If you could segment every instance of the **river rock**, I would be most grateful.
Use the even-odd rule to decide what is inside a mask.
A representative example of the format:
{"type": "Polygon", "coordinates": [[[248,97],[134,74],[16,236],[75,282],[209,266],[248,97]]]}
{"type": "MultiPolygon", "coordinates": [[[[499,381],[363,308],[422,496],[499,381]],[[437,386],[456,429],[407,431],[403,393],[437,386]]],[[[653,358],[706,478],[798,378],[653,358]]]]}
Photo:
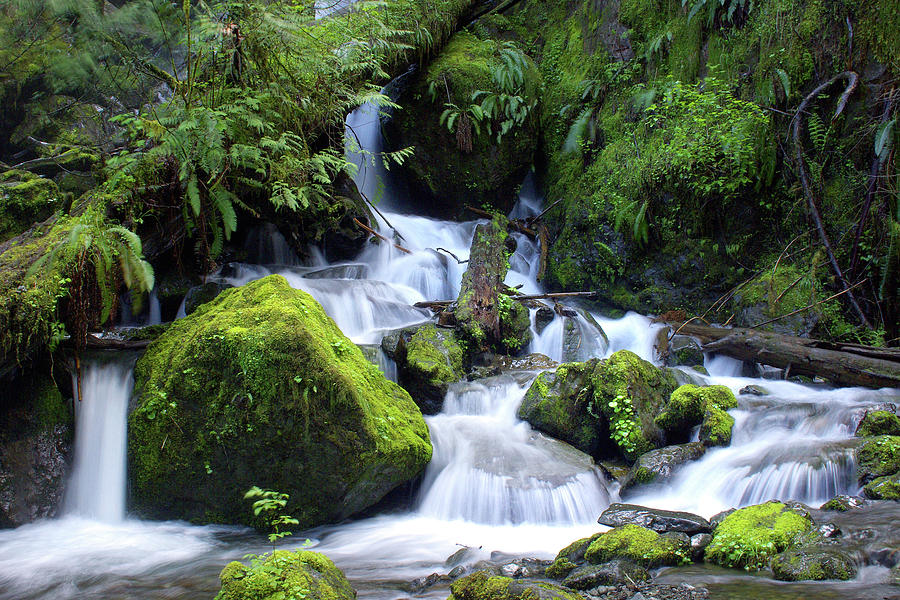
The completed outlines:
{"type": "Polygon", "coordinates": [[[655,417],[655,423],[665,431],[667,439],[673,442],[687,442],[694,427],[700,424],[700,441],[707,446],[727,445],[730,441],[734,419],[724,411],[737,407],[737,402],[730,389],[722,385],[702,386],[687,384],[681,386],[673,392],[669,401],[664,410],[655,417]]]}
{"type": "Polygon", "coordinates": [[[857,496],[844,495],[842,494],[833,498],[821,506],[821,510],[830,510],[842,512],[861,507],[867,504],[867,502],[864,498],[857,496]]]}
{"type": "Polygon", "coordinates": [[[410,336],[401,335],[396,349],[395,358],[398,368],[399,383],[408,391],[424,414],[435,414],[440,412],[449,384],[464,379],[463,352],[453,331],[449,329],[439,328],[432,324],[427,324],[416,328],[410,336]]]}
{"type": "Polygon", "coordinates": [[[139,514],[156,518],[258,525],[243,492],[257,484],[291,495],[289,511],[302,528],[343,519],[378,502],[391,490],[419,474],[431,458],[431,443],[421,412],[404,389],[384,377],[341,332],[311,295],[291,288],[283,277],[274,275],[225,291],[191,315],[177,321],[149,347],[135,367],[134,409],[129,416],[129,472],[132,506],[139,514]]]}
{"type": "Polygon", "coordinates": [[[1,386],[0,397],[0,527],[15,527],[41,519],[56,516],[61,506],[69,467],[74,429],[73,417],[70,406],[51,379],[48,369],[33,372],[1,386]]]}
{"type": "Polygon", "coordinates": [[[552,309],[544,305],[543,305],[537,309],[535,317],[535,322],[534,324],[536,332],[540,335],[546,327],[548,325],[555,319],[556,315],[552,309]]]}
{"type": "Polygon", "coordinates": [[[233,287],[231,284],[220,282],[208,282],[191,288],[190,288],[185,296],[184,301],[185,314],[189,315],[196,311],[199,306],[213,300],[224,290],[233,287]]]}
{"type": "Polygon", "coordinates": [[[562,583],[566,587],[579,590],[587,590],[602,585],[618,585],[650,580],[650,574],[646,569],[628,560],[617,559],[598,565],[586,564],[571,571],[565,578],[562,583]]]}
{"type": "Polygon", "coordinates": [[[517,357],[505,355],[499,355],[495,357],[492,364],[502,371],[516,370],[533,371],[552,369],[558,367],[558,363],[543,354],[537,353],[532,353],[521,357],[517,357]]]}
{"type": "Polygon", "coordinates": [[[630,504],[613,503],[600,516],[598,523],[612,527],[618,527],[628,524],[638,525],[659,533],[674,531],[685,533],[689,535],[701,533],[709,533],[711,529],[710,523],[702,517],[691,513],[656,509],[630,504]]]}
{"type": "Polygon", "coordinates": [[[618,558],[626,559],[647,568],[662,566],[675,566],[690,561],[690,540],[684,533],[676,532],[659,533],[650,529],[632,524],[625,524],[602,534],[593,541],[585,552],[584,558],[590,563],[599,564],[618,558]]]}
{"type": "Polygon", "coordinates": [[[666,366],[702,366],[704,363],[704,354],[698,341],[690,336],[680,335],[674,335],[668,344],[668,349],[666,355],[666,366]]]}
{"type": "Polygon", "coordinates": [[[894,413],[882,410],[878,410],[868,412],[864,415],[856,429],[855,435],[859,437],[868,437],[884,435],[896,436],[900,436],[900,418],[894,413]]]}
{"type": "Polygon", "coordinates": [[[884,435],[868,438],[856,449],[857,477],[862,486],[876,478],[891,475],[900,471],[900,436],[893,436],[884,435]]]}
{"type": "Polygon", "coordinates": [[[877,477],[868,483],[863,487],[863,491],[867,498],[881,500],[900,500],[900,472],[887,476],[877,477]]]}
{"type": "Polygon", "coordinates": [[[792,549],[779,554],[772,559],[771,566],[775,579],[784,581],[823,580],[849,580],[856,576],[857,568],[854,562],[846,553],[834,548],[815,546],[809,546],[792,549]]]}
{"type": "Polygon", "coordinates": [[[572,592],[553,584],[538,582],[517,581],[509,577],[494,575],[487,571],[479,571],[454,582],[450,586],[451,594],[448,600],[484,600],[493,599],[514,600],[572,600],[572,592]]]}
{"type": "Polygon", "coordinates": [[[692,560],[695,562],[701,562],[705,553],[706,548],[712,540],[712,535],[708,533],[699,533],[691,536],[690,541],[691,546],[692,560]]]}
{"type": "Polygon", "coordinates": [[[356,592],[344,575],[327,556],[316,552],[276,550],[257,563],[249,567],[237,561],[230,562],[220,573],[221,590],[216,598],[220,600],[246,600],[252,598],[305,598],[309,600],[356,600],[356,592]]]}
{"type": "Polygon", "coordinates": [[[749,385],[744,387],[739,390],[739,395],[767,396],[769,393],[763,386],[755,385],[749,385]]]}
{"type": "Polygon", "coordinates": [[[813,528],[812,519],[798,513],[794,508],[779,502],[769,502],[735,510],[723,518],[714,527],[713,539],[706,549],[705,561],[727,567],[745,568],[749,570],[757,570],[767,567],[771,558],[776,554],[792,548],[801,542],[803,535],[813,528]]]}
{"type": "Polygon", "coordinates": [[[685,463],[701,458],[706,453],[706,446],[699,441],[685,444],[668,446],[642,454],[635,463],[630,473],[629,484],[643,484],[663,481],[669,478],[677,468],[685,463]]]}

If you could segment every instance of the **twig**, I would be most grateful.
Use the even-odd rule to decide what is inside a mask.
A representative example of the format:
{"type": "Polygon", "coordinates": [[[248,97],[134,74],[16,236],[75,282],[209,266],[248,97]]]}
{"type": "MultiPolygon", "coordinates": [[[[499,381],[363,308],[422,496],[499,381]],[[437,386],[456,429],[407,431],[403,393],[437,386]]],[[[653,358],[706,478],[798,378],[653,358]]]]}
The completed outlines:
{"type": "Polygon", "coordinates": [[[780,316],[749,327],[752,329],[758,328],[763,326],[811,309],[818,305],[836,298],[844,294],[849,294],[851,290],[861,285],[867,281],[865,279],[850,287],[839,292],[825,299],[818,301],[803,308],[795,310],[786,314],[780,316]]]}
{"type": "Polygon", "coordinates": [[[469,259],[463,260],[459,259],[457,255],[450,251],[443,248],[439,247],[434,250],[440,252],[444,252],[452,257],[456,260],[458,264],[464,264],[469,262],[469,259]]]}
{"type": "Polygon", "coordinates": [[[412,254],[412,252],[381,234],[364,224],[356,218],[354,217],[353,221],[360,227],[367,232],[391,244],[396,248],[401,251],[408,254],[412,254]]]}
{"type": "Polygon", "coordinates": [[[544,209],[541,213],[536,216],[527,218],[526,221],[529,225],[536,221],[541,219],[553,208],[561,202],[562,202],[562,198],[560,198],[544,209]]]}

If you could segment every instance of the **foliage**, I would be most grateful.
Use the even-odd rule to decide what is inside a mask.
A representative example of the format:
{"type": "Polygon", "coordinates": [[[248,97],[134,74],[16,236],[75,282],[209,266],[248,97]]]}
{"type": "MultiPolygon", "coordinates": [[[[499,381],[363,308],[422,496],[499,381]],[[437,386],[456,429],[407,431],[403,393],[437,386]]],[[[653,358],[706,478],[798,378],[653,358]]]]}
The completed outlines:
{"type": "Polygon", "coordinates": [[[265,555],[251,557],[250,565],[246,566],[236,561],[228,563],[219,576],[222,586],[215,600],[302,600],[306,598],[320,600],[355,600],[356,593],[342,572],[323,554],[302,550],[295,552],[280,550],[265,555]]]}
{"type": "Polygon", "coordinates": [[[715,529],[712,540],[706,551],[706,557],[708,561],[724,566],[756,570],[767,567],[770,559],[776,554],[795,545],[799,541],[802,534],[813,527],[810,519],[793,511],[780,501],[763,504],[742,508],[728,515],[715,529]]]}
{"type": "Polygon", "coordinates": [[[264,490],[254,485],[244,495],[244,499],[255,499],[252,505],[254,517],[260,517],[271,531],[268,535],[269,541],[273,543],[286,536],[292,535],[292,531],[283,531],[283,527],[300,524],[298,520],[283,512],[290,497],[289,494],[277,492],[272,490],[264,490]]]}
{"type": "Polygon", "coordinates": [[[730,24],[735,22],[739,16],[744,17],[745,13],[749,13],[753,10],[754,4],[754,0],[682,0],[682,6],[691,5],[688,14],[688,20],[692,19],[702,10],[706,9],[707,24],[712,26],[718,15],[723,24],[730,24]]]}

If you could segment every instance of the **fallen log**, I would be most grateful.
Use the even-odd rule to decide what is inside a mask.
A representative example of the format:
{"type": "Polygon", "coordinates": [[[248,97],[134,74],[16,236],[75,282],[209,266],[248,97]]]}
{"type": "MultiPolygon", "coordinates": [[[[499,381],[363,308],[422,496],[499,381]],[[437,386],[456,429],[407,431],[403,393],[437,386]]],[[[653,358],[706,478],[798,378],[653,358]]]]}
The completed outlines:
{"type": "Polygon", "coordinates": [[[89,333],[86,338],[86,349],[95,350],[137,350],[144,349],[153,341],[148,339],[134,340],[130,340],[101,337],[89,333]]]}
{"type": "MultiPolygon", "coordinates": [[[[541,294],[527,295],[511,293],[509,289],[499,291],[509,296],[518,301],[541,300],[554,300],[566,298],[581,297],[594,297],[598,293],[593,291],[547,293],[541,294]]],[[[424,301],[415,303],[413,306],[419,308],[436,308],[443,309],[447,307],[455,301],[447,300],[445,301],[424,301]]]]}
{"type": "Polygon", "coordinates": [[[368,233],[375,236],[380,239],[384,241],[393,245],[397,249],[407,254],[411,254],[411,251],[404,247],[394,242],[378,232],[364,224],[356,218],[352,220],[361,228],[368,233]]]}
{"type": "Polygon", "coordinates": [[[740,328],[720,328],[688,322],[668,322],[677,333],[695,337],[701,342],[703,351],[721,353],[744,361],[761,363],[775,367],[789,369],[791,373],[822,378],[839,385],[861,386],[874,388],[889,387],[900,387],[900,349],[873,347],[854,344],[844,344],[778,334],[760,330],[740,328]]]}
{"type": "MultiPolygon", "coordinates": [[[[507,224],[508,228],[528,236],[533,239],[538,239],[538,233],[534,230],[526,226],[518,220],[510,220],[507,224]]],[[[491,219],[495,216],[489,212],[469,205],[465,205],[465,208],[474,214],[483,218],[491,219]]]]}

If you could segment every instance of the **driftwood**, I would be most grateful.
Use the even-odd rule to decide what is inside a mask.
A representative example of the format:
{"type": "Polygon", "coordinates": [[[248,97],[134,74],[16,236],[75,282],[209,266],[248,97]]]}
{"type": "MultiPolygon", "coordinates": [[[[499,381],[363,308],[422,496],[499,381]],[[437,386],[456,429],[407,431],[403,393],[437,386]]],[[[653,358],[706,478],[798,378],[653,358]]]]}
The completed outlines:
{"type": "Polygon", "coordinates": [[[391,244],[396,248],[404,253],[411,254],[411,251],[396,243],[364,224],[356,218],[353,218],[354,222],[361,228],[368,233],[377,237],[382,240],[391,244]]]}
{"type": "MultiPolygon", "coordinates": [[[[533,229],[526,226],[518,220],[510,220],[507,227],[513,230],[526,235],[533,239],[538,239],[538,233],[533,229]]],[[[483,218],[491,219],[495,216],[489,212],[469,205],[465,205],[465,208],[474,214],[483,218]]]]}
{"type": "Polygon", "coordinates": [[[759,330],[740,328],[719,328],[687,322],[670,322],[677,333],[691,336],[700,340],[704,351],[721,353],[744,361],[761,363],[790,370],[792,374],[820,377],[840,385],[849,385],[875,388],[888,387],[900,387],[900,349],[836,343],[784,335],[759,330]]]}

